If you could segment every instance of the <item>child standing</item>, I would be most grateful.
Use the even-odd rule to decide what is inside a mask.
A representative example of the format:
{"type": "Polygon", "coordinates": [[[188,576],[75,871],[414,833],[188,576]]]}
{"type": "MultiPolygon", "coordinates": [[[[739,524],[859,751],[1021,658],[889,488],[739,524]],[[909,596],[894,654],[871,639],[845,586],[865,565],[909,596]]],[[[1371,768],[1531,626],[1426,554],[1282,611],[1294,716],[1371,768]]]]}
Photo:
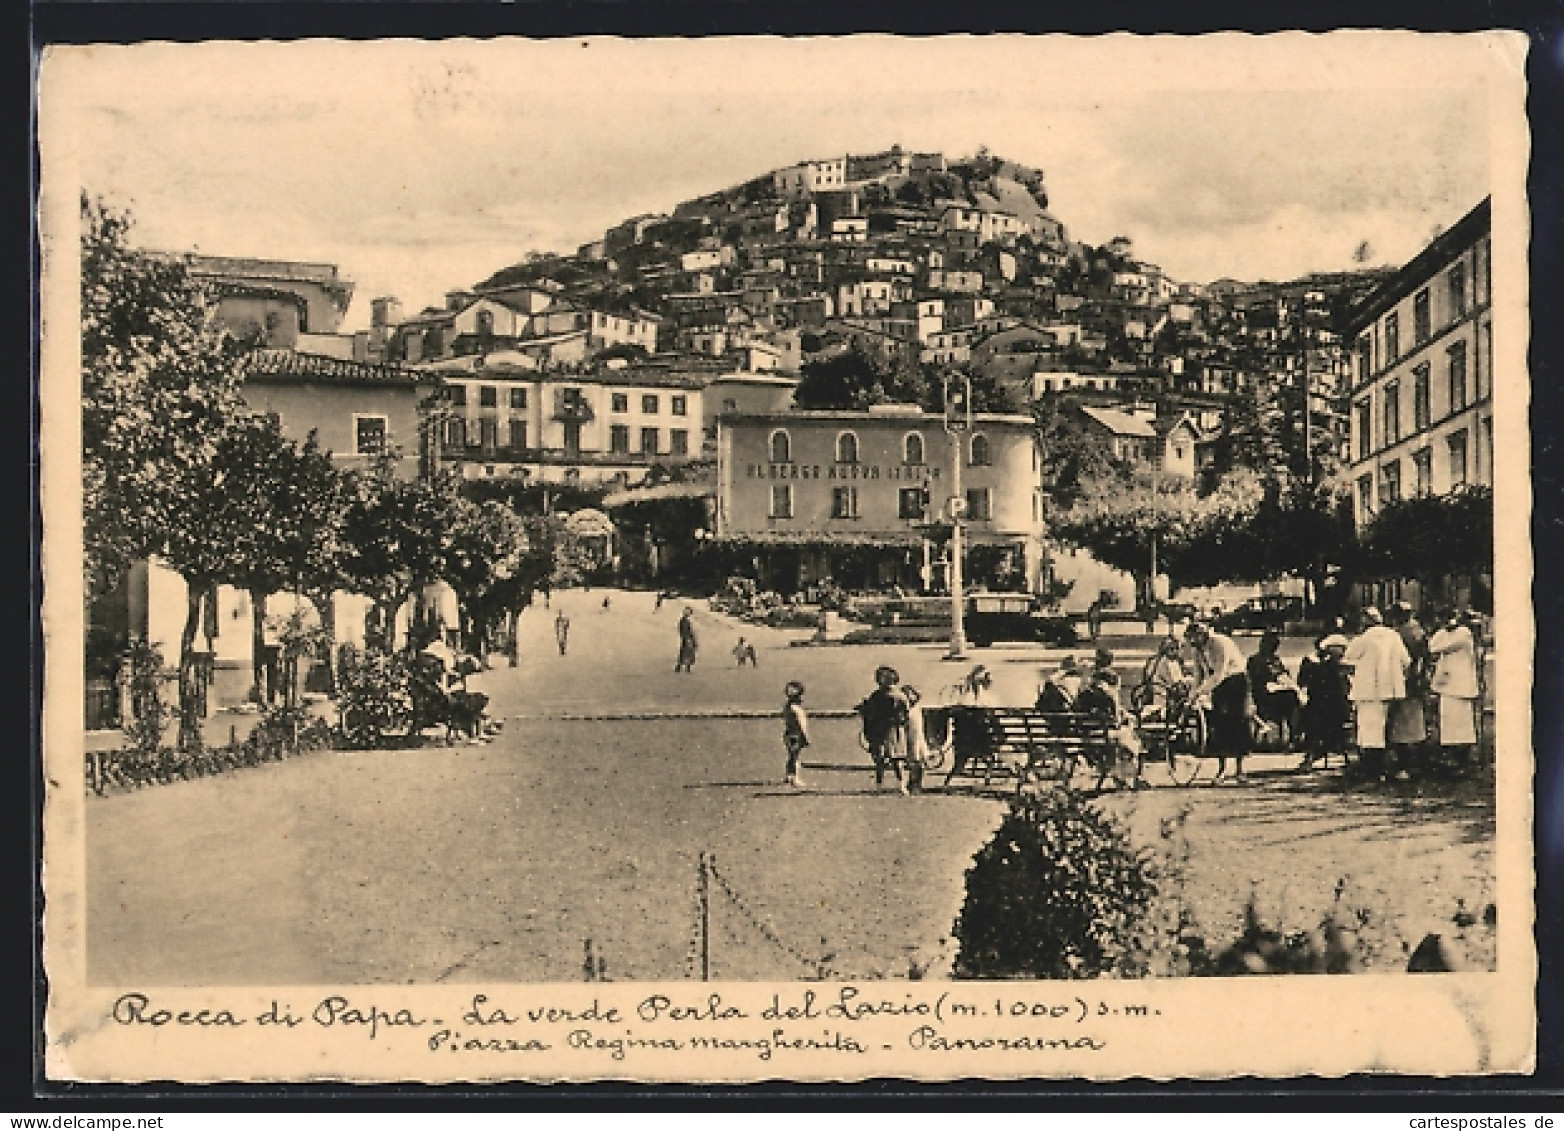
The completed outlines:
{"type": "Polygon", "coordinates": [[[806,689],[800,681],[790,681],[785,688],[786,702],[781,712],[784,726],[783,738],[787,756],[785,783],[796,787],[803,784],[799,773],[801,753],[809,744],[807,715],[801,703],[806,689]]]}

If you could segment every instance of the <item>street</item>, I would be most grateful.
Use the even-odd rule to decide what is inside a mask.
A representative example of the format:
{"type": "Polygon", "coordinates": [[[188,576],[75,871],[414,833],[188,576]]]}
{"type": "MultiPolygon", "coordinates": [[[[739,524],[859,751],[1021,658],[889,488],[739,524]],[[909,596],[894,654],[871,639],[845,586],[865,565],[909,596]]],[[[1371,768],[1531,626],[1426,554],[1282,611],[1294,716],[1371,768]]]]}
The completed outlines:
{"type": "MultiPolygon", "coordinates": [[[[159,985],[578,981],[588,941],[610,980],[698,978],[698,856],[712,853],[710,963],[714,980],[897,977],[948,970],[947,937],[962,901],[964,871],[1002,813],[999,801],[957,793],[908,797],[877,791],[853,719],[815,719],[802,790],[785,787],[778,719],[732,716],[780,710],[785,680],[802,679],[812,711],[847,710],[871,689],[874,666],[889,661],[934,700],[968,668],[942,661],[939,646],[791,647],[805,633],[750,629],[697,607],[700,656],[692,675],[673,672],[680,602],[653,611],[651,594],[595,590],[560,593],[522,615],[521,666],[501,665],[475,679],[506,726],[492,743],[391,751],[324,752],[232,775],[87,800],[89,976],[92,981],[159,985]],[[738,669],[730,652],[740,632],[756,645],[760,667],[738,669]],[[554,646],[554,615],[563,608],[572,622],[566,656],[554,646]]],[[[1152,789],[1103,799],[1142,844],[1155,848],[1162,819],[1189,811],[1186,897],[1212,939],[1232,938],[1251,890],[1293,926],[1313,926],[1344,877],[1385,930],[1387,954],[1456,909],[1491,900],[1492,799],[1478,786],[1428,797],[1411,788],[1347,792],[1329,775],[1297,775],[1295,758],[1257,757],[1248,787],[1175,789],[1148,770],[1152,789]]],[[[1053,651],[999,647],[978,653],[1002,689],[1031,687],[1053,651]]]]}

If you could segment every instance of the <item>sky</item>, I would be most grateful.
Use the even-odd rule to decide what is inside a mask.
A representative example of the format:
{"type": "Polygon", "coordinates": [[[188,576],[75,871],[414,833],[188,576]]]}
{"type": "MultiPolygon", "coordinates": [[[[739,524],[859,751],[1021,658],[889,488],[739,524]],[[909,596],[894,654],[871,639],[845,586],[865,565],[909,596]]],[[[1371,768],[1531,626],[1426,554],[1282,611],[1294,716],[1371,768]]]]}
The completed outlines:
{"type": "Polygon", "coordinates": [[[1081,241],[1130,236],[1137,254],[1180,280],[1284,278],[1353,266],[1353,252],[1366,240],[1374,263],[1402,263],[1489,193],[1491,100],[1482,78],[1504,54],[1479,37],[1344,32],[1332,36],[851,38],[150,44],[54,50],[41,68],[42,178],[61,177],[132,212],[137,242],[149,247],[335,263],[357,287],[344,330],[367,325],[369,299],[391,293],[412,312],[537,250],[570,252],[622,219],[672,206],[805,158],[902,148],[965,157],[980,148],[1043,170],[1051,211],[1081,241]]]}

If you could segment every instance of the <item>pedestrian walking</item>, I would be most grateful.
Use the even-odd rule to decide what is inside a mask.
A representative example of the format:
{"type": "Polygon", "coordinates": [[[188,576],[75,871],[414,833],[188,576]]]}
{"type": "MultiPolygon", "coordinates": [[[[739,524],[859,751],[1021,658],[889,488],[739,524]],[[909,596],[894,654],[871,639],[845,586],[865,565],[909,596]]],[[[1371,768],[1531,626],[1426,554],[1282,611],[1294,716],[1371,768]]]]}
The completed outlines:
{"type": "Polygon", "coordinates": [[[1480,687],[1478,677],[1477,650],[1474,632],[1453,609],[1442,626],[1428,642],[1429,651],[1437,661],[1430,685],[1439,700],[1438,718],[1440,753],[1461,772],[1469,768],[1477,741],[1476,718],[1480,687]]]}
{"type": "Polygon", "coordinates": [[[875,671],[876,689],[857,705],[864,741],[874,765],[877,789],[883,787],[886,770],[890,771],[895,778],[899,792],[907,794],[907,786],[902,777],[898,756],[904,748],[905,734],[909,716],[909,702],[897,686],[900,681],[899,673],[892,667],[882,666],[875,671]]]}
{"type": "Polygon", "coordinates": [[[804,785],[800,773],[802,751],[810,745],[807,714],[803,706],[805,687],[801,682],[794,680],[787,683],[784,690],[785,702],[782,712],[783,728],[783,739],[786,755],[785,784],[796,787],[804,785]]]}
{"type": "Polygon", "coordinates": [[[1346,635],[1331,633],[1316,641],[1316,656],[1303,658],[1297,679],[1305,699],[1300,714],[1305,755],[1302,770],[1312,770],[1315,761],[1333,754],[1345,754],[1347,726],[1351,716],[1350,676],[1342,661],[1349,645],[1346,635]]]}
{"type": "Polygon", "coordinates": [[[1364,630],[1350,644],[1342,660],[1352,675],[1350,697],[1356,712],[1357,743],[1364,772],[1375,778],[1385,777],[1389,713],[1394,702],[1406,696],[1405,674],[1411,661],[1401,637],[1385,624],[1378,609],[1370,607],[1363,610],[1364,630]]]}
{"type": "Polygon", "coordinates": [[[674,671],[692,673],[698,650],[698,640],[693,623],[693,607],[686,607],[678,622],[679,648],[674,671]]]}
{"type": "Polygon", "coordinates": [[[1204,675],[1191,691],[1196,700],[1204,699],[1210,707],[1210,726],[1209,747],[1218,757],[1217,778],[1225,776],[1227,758],[1231,756],[1235,763],[1235,779],[1244,780],[1243,758],[1250,752],[1251,738],[1248,715],[1250,696],[1245,661],[1239,648],[1230,637],[1214,631],[1206,624],[1195,620],[1185,630],[1185,639],[1194,648],[1204,675]]]}
{"type": "Polygon", "coordinates": [[[1393,704],[1387,723],[1387,742],[1395,757],[1398,777],[1403,780],[1422,770],[1423,754],[1428,737],[1425,707],[1432,671],[1432,664],[1427,635],[1415,618],[1410,602],[1398,601],[1388,610],[1387,623],[1400,637],[1410,659],[1405,678],[1405,696],[1393,704]]]}
{"type": "Polygon", "coordinates": [[[743,667],[747,664],[753,667],[758,667],[758,659],[754,646],[741,636],[734,647],[733,652],[738,667],[743,667]]]}
{"type": "Polygon", "coordinates": [[[655,594],[654,605],[654,612],[659,611],[665,599],[665,594],[663,590],[659,589],[655,594]]]}
{"type": "Polygon", "coordinates": [[[567,651],[570,628],[570,620],[562,608],[557,614],[554,623],[554,630],[560,655],[564,656],[567,651]]]}
{"type": "Polygon", "coordinates": [[[1086,612],[1086,618],[1090,639],[1094,641],[1100,638],[1103,605],[1100,597],[1091,602],[1086,612]]]}
{"type": "Polygon", "coordinates": [[[611,606],[611,594],[604,596],[601,604],[603,611],[608,611],[611,606]]]}

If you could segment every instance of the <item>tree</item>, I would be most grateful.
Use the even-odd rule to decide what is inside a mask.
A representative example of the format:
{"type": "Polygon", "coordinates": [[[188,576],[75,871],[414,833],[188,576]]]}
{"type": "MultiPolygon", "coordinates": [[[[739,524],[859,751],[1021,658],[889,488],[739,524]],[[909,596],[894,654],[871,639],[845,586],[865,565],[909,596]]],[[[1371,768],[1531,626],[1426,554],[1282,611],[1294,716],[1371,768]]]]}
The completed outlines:
{"type": "Polygon", "coordinates": [[[830,357],[811,360],[802,365],[800,381],[794,391],[794,403],[801,409],[834,409],[857,410],[887,399],[887,387],[894,383],[889,369],[868,356],[855,345],[844,352],[830,357]]]}
{"type": "Polygon", "coordinates": [[[407,481],[396,474],[396,454],[388,451],[365,474],[355,477],[342,528],[346,545],[342,566],[352,588],[374,601],[383,648],[395,649],[394,617],[398,609],[417,591],[439,579],[445,567],[457,491],[453,479],[446,473],[407,481]]]}
{"type": "Polygon", "coordinates": [[[212,464],[229,421],[241,411],[238,359],[244,347],[219,329],[213,305],[182,259],[147,254],[129,247],[130,216],[81,197],[83,462],[84,539],[90,587],[112,585],[134,561],[160,555],[182,574],[188,593],[179,664],[180,744],[187,747],[199,742],[198,708],[202,691],[193,648],[203,614],[211,616],[210,598],[227,565],[227,547],[216,542],[209,522],[212,464]]]}
{"type": "Polygon", "coordinates": [[[1037,439],[1040,444],[1044,485],[1054,508],[1067,509],[1080,499],[1092,484],[1100,482],[1129,483],[1129,468],[1115,457],[1106,441],[1086,428],[1073,404],[1063,403],[1053,397],[1034,405],[1037,439]]]}
{"type": "Polygon", "coordinates": [[[444,562],[443,579],[455,589],[461,610],[461,628],[466,651],[481,656],[486,650],[488,627],[502,606],[496,597],[511,595],[511,588],[505,584],[517,575],[527,543],[523,522],[507,505],[494,501],[477,504],[458,498],[451,510],[452,525],[444,562]]]}
{"type": "Polygon", "coordinates": [[[1472,484],[1447,495],[1408,498],[1385,504],[1361,534],[1366,567],[1383,576],[1415,578],[1427,586],[1448,575],[1484,575],[1493,572],[1493,499],[1491,489],[1472,484]]]}

